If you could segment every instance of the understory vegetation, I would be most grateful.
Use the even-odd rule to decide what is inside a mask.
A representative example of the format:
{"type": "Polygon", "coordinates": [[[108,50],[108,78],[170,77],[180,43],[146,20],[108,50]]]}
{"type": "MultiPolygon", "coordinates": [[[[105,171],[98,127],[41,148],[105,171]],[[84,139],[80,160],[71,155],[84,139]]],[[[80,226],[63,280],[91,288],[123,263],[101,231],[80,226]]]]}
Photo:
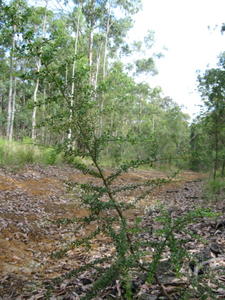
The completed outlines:
{"type": "MultiPolygon", "coordinates": [[[[107,299],[107,288],[113,285],[117,287],[117,299],[141,299],[134,287],[134,279],[143,274],[142,284],[159,286],[160,292],[160,299],[213,299],[217,285],[212,281],[213,271],[203,269],[209,264],[208,260],[199,261],[188,249],[188,242],[202,239],[200,235],[190,228],[201,221],[218,218],[218,212],[205,208],[205,202],[174,214],[166,205],[158,204],[153,213],[149,207],[148,216],[154,227],[143,225],[144,216],[128,217],[127,212],[135,210],[137,204],[154,190],[172,182],[179,170],[189,169],[210,174],[210,180],[204,190],[207,199],[219,201],[224,199],[225,150],[225,53],[220,55],[218,68],[207,70],[197,78],[204,105],[202,113],[192,124],[188,123],[189,118],[171,98],[162,96],[162,90],[137,79],[140,74],[156,75],[155,60],[160,58],[161,53],[154,53],[154,32],[148,31],[143,41],[135,41],[131,44],[126,44],[126,36],[132,25],[132,18],[140,8],[140,0],[72,1],[73,9],[69,12],[49,8],[46,0],[46,6],[31,6],[26,0],[1,1],[0,24],[0,66],[2,70],[0,77],[1,124],[0,157],[1,166],[10,166],[39,163],[53,165],[67,163],[91,178],[88,183],[66,182],[68,189],[74,193],[79,190],[80,206],[90,212],[84,217],[60,218],[55,222],[59,227],[74,224],[76,230],[92,225],[94,230],[88,231],[85,237],[75,239],[65,245],[61,245],[51,254],[53,259],[60,259],[76,247],[90,248],[93,239],[103,235],[105,243],[110,243],[113,250],[112,255],[98,258],[48,282],[43,299],[53,299],[54,288],[66,279],[70,279],[91,270],[93,277],[89,288],[77,299],[107,299]],[[115,183],[124,173],[137,168],[167,168],[175,171],[165,178],[150,179],[140,183],[121,185],[115,183]],[[175,278],[186,277],[175,297],[170,295],[159,274],[162,261],[166,261],[169,269],[175,278]],[[130,56],[141,52],[144,56],[128,64],[123,63],[122,56],[130,56]],[[123,202],[123,192],[134,192],[133,201],[123,202]],[[182,233],[188,234],[183,238],[182,233]]],[[[74,202],[78,201],[78,197],[74,195],[74,202]]]]}
{"type": "Polygon", "coordinates": [[[22,167],[27,164],[33,164],[37,163],[46,165],[50,165],[63,163],[63,154],[57,152],[57,150],[52,147],[47,147],[35,145],[31,140],[32,139],[26,138],[22,142],[16,141],[9,142],[8,140],[2,139],[0,141],[0,165],[6,167],[22,167]]]}

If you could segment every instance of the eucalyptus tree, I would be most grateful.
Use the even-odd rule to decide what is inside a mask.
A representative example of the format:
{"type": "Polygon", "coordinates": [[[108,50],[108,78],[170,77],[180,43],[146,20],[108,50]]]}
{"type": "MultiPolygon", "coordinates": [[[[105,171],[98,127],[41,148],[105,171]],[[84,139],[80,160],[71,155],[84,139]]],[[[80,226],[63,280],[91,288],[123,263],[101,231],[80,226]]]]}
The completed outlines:
{"type": "Polygon", "coordinates": [[[162,133],[163,137],[161,141],[164,146],[162,147],[163,151],[163,156],[168,158],[169,163],[173,159],[177,160],[176,164],[181,167],[187,167],[187,154],[189,151],[189,131],[188,122],[189,116],[182,112],[181,108],[173,101],[169,98],[165,98],[166,102],[166,107],[165,112],[163,118],[164,132],[162,133]]]}
{"type": "Polygon", "coordinates": [[[106,74],[107,54],[110,41],[117,39],[116,45],[119,46],[119,41],[123,43],[122,38],[124,38],[126,33],[131,27],[131,23],[127,27],[126,23],[128,24],[129,17],[138,12],[140,8],[140,0],[102,0],[98,1],[90,0],[73,0],[74,4],[82,7],[82,12],[85,18],[87,28],[88,50],[88,55],[89,65],[91,69],[95,60],[95,63],[98,53],[94,53],[94,34],[102,34],[102,48],[103,78],[106,74]],[[118,12],[119,9],[124,17],[117,17],[116,11],[118,12]]]}
{"type": "Polygon", "coordinates": [[[215,68],[206,70],[204,74],[198,77],[199,83],[199,87],[206,110],[205,109],[204,120],[207,124],[206,129],[208,135],[210,139],[211,148],[213,151],[213,175],[214,179],[217,175],[217,172],[220,166],[222,166],[222,173],[224,176],[225,164],[225,104],[225,53],[220,55],[218,66],[219,67],[215,68]]]}
{"type": "MultiPolygon", "coordinates": [[[[0,76],[0,116],[1,114],[0,121],[0,133],[2,137],[3,135],[4,137],[5,133],[6,113],[7,109],[6,105],[8,96],[7,95],[8,87],[6,83],[8,82],[9,70],[9,66],[7,62],[6,53],[3,47],[0,46],[0,71],[1,69],[0,76]]],[[[2,37],[0,34],[0,45],[3,45],[2,37]]]]}
{"type": "MultiPolygon", "coordinates": [[[[81,6],[79,3],[78,6],[74,10],[70,16],[69,15],[68,24],[70,25],[72,36],[74,36],[73,54],[72,56],[73,58],[71,64],[72,62],[71,85],[71,90],[70,95],[71,99],[70,104],[71,108],[70,109],[70,115],[69,117],[71,124],[73,120],[73,113],[72,109],[74,104],[75,88],[74,76],[75,76],[76,63],[78,52],[78,46],[79,46],[82,27],[84,25],[83,16],[81,10],[81,6]]],[[[68,147],[72,147],[72,131],[71,126],[68,131],[68,141],[70,141],[70,146],[68,147]]],[[[68,68],[70,67],[67,63],[66,66],[66,83],[68,80],[68,68]]]]}
{"type": "MultiPolygon", "coordinates": [[[[35,44],[38,50],[36,54],[32,50],[32,60],[34,60],[35,66],[33,70],[34,74],[36,73],[36,75],[40,72],[41,66],[41,45],[44,39],[46,38],[47,34],[48,21],[52,16],[51,12],[49,11],[48,10],[48,0],[46,0],[45,7],[33,7],[32,12],[32,14],[29,19],[29,22],[31,26],[31,31],[33,35],[33,41],[28,41],[35,44]]],[[[31,136],[32,140],[36,140],[37,134],[36,130],[36,126],[37,120],[36,122],[37,112],[37,106],[38,102],[37,97],[40,83],[40,79],[39,76],[33,76],[36,77],[34,86],[33,97],[33,102],[32,123],[32,127],[31,136]]]]}
{"type": "MultiPolygon", "coordinates": [[[[101,136],[104,121],[102,117],[104,108],[105,96],[97,91],[98,87],[102,80],[105,80],[107,76],[108,57],[115,56],[121,46],[125,43],[124,39],[128,30],[131,28],[132,24],[129,14],[133,14],[138,11],[140,0],[119,1],[111,0],[103,0],[99,1],[87,0],[82,1],[74,0],[74,8],[73,13],[69,16],[68,21],[69,27],[71,32],[71,36],[74,40],[74,48],[73,59],[71,63],[72,67],[72,71],[70,73],[68,64],[66,62],[66,79],[67,83],[71,82],[70,99],[70,115],[69,119],[71,124],[73,121],[73,116],[72,109],[76,96],[75,85],[76,61],[79,56],[86,55],[89,67],[89,84],[94,87],[96,101],[98,101],[98,109],[100,114],[98,135],[99,133],[101,136]],[[123,10],[123,17],[116,17],[115,11],[119,9],[123,10]]],[[[73,141],[71,128],[68,131],[68,141],[73,141]]]]}
{"type": "Polygon", "coordinates": [[[15,115],[16,97],[16,84],[18,77],[19,67],[19,63],[17,59],[18,53],[18,48],[22,46],[23,42],[23,35],[25,31],[25,25],[28,18],[31,12],[25,0],[12,0],[9,4],[1,3],[2,12],[1,17],[1,34],[3,41],[2,49],[7,53],[9,53],[9,83],[8,100],[7,123],[6,135],[9,140],[12,140],[13,136],[14,119],[15,115]]]}
{"type": "MultiPolygon", "coordinates": [[[[105,104],[103,108],[100,112],[103,116],[104,124],[104,128],[111,131],[114,136],[118,136],[126,132],[128,127],[127,124],[132,121],[133,115],[132,115],[135,98],[134,91],[136,84],[133,78],[128,75],[124,70],[123,64],[120,62],[115,62],[111,68],[110,72],[105,80],[102,84],[104,88],[103,91],[105,104]]],[[[101,92],[101,86],[100,89],[101,92]]]]}
{"type": "Polygon", "coordinates": [[[208,134],[208,121],[205,117],[204,115],[200,115],[194,120],[190,126],[190,157],[189,161],[190,165],[190,168],[195,171],[209,171],[212,166],[212,148],[211,139],[208,134]]]}
{"type": "MultiPolygon", "coordinates": [[[[93,66],[93,59],[94,37],[94,33],[99,26],[100,20],[103,16],[106,8],[105,8],[107,0],[96,1],[92,0],[88,0],[84,1],[74,0],[74,4],[79,8],[80,7],[82,11],[82,13],[85,19],[86,30],[85,34],[87,38],[87,53],[90,70],[93,66]]],[[[90,82],[93,82],[93,76],[91,71],[90,74],[90,82]]]]}
{"type": "Polygon", "coordinates": [[[141,84],[138,90],[137,96],[139,99],[136,103],[137,108],[136,113],[136,118],[135,127],[131,131],[136,133],[135,139],[139,141],[136,148],[136,153],[145,158],[150,156],[159,161],[163,160],[164,165],[166,161],[171,165],[178,165],[182,166],[186,158],[184,155],[188,148],[189,133],[188,122],[188,116],[184,114],[178,105],[168,97],[162,97],[160,89],[156,88],[152,89],[141,84]],[[140,95],[143,95],[141,101],[140,101],[140,95]]]}
{"type": "Polygon", "coordinates": [[[31,136],[33,140],[37,138],[43,142],[46,141],[50,142],[50,135],[47,130],[47,125],[42,126],[42,130],[39,130],[39,125],[43,123],[44,119],[51,114],[54,115],[60,105],[57,101],[52,101],[52,98],[56,97],[57,93],[54,89],[54,85],[50,82],[45,74],[47,64],[52,73],[57,72],[62,81],[63,87],[66,86],[65,92],[71,94],[71,90],[72,82],[71,78],[72,74],[72,67],[74,59],[74,46],[72,32],[68,17],[64,14],[55,14],[46,6],[44,7],[33,7],[33,12],[28,21],[27,26],[29,29],[28,33],[25,37],[27,44],[22,54],[26,57],[27,67],[24,77],[31,83],[33,90],[32,97],[32,102],[30,106],[32,109],[32,113],[31,136]]]}

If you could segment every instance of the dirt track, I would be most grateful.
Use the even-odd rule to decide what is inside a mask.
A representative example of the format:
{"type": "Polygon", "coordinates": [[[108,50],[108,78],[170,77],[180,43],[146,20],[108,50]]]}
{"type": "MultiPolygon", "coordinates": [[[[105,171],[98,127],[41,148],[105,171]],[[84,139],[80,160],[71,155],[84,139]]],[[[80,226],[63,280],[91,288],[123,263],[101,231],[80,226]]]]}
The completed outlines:
{"type": "MultiPolygon", "coordinates": [[[[88,256],[98,256],[102,250],[111,252],[110,246],[105,246],[100,235],[94,242],[88,254],[81,248],[77,248],[69,252],[67,257],[59,261],[50,258],[50,254],[61,247],[65,243],[79,236],[85,236],[86,232],[81,230],[76,233],[76,228],[72,225],[66,228],[62,226],[52,223],[52,221],[64,217],[77,217],[84,216],[88,214],[85,209],[80,207],[80,203],[78,199],[79,191],[75,191],[75,196],[68,191],[66,182],[90,182],[98,184],[98,180],[86,175],[81,174],[80,172],[69,167],[51,167],[29,166],[21,170],[15,172],[11,172],[0,168],[0,272],[6,282],[12,277],[15,290],[17,294],[22,287],[18,280],[44,280],[59,276],[61,273],[77,267],[86,260],[88,256]]],[[[138,211],[132,212],[136,215],[141,214],[157,200],[172,202],[172,200],[176,201],[177,191],[186,182],[192,182],[203,177],[203,175],[191,172],[184,172],[174,181],[156,189],[143,200],[139,203],[138,211]]],[[[116,185],[137,183],[154,178],[162,178],[166,176],[163,172],[155,171],[133,171],[118,177],[116,185]]],[[[134,196],[131,191],[120,195],[126,201],[130,201],[134,196]]],[[[0,292],[8,293],[0,288],[0,292]]],[[[17,298],[12,295],[12,299],[17,298]]]]}

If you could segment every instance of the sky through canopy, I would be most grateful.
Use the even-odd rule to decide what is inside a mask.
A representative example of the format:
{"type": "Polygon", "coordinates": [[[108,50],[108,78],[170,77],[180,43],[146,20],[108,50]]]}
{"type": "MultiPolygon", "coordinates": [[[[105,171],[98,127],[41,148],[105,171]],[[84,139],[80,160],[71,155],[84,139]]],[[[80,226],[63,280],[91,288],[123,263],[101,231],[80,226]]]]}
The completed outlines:
{"type": "Polygon", "coordinates": [[[160,59],[157,63],[159,74],[154,78],[147,79],[151,86],[155,84],[161,86],[165,96],[170,96],[174,101],[186,107],[185,111],[193,117],[195,113],[199,111],[198,105],[201,104],[200,96],[196,90],[197,86],[196,82],[197,76],[196,70],[204,71],[207,67],[214,67],[217,62],[217,58],[220,53],[225,50],[225,34],[221,35],[220,30],[221,24],[225,22],[225,0],[142,0],[143,5],[143,9],[135,18],[136,22],[130,36],[136,39],[140,38],[145,34],[148,29],[155,31],[156,48],[159,52],[164,46],[168,49],[162,53],[166,56],[160,59]]]}

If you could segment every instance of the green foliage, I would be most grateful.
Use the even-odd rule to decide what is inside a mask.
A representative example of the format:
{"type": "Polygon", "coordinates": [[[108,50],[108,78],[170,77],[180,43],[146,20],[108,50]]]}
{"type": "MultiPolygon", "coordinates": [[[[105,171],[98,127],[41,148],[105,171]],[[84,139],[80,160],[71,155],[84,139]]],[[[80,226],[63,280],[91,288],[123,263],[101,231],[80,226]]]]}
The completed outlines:
{"type": "Polygon", "coordinates": [[[42,146],[38,146],[33,143],[30,138],[24,138],[23,142],[9,142],[3,139],[0,139],[0,164],[3,166],[10,166],[12,167],[23,166],[26,164],[39,163],[43,164],[50,165],[62,162],[63,158],[62,154],[57,152],[54,148],[47,148],[42,146]]]}
{"type": "MultiPolygon", "coordinates": [[[[98,274],[97,279],[93,284],[91,288],[82,299],[92,299],[98,295],[107,287],[117,280],[121,283],[124,293],[123,295],[124,299],[133,299],[131,284],[133,278],[132,275],[135,271],[147,273],[146,280],[149,282],[155,282],[161,284],[157,276],[159,267],[164,256],[169,250],[169,259],[170,269],[177,277],[182,276],[182,268],[184,261],[191,259],[185,249],[185,245],[189,240],[181,239],[177,237],[186,230],[190,234],[188,226],[198,221],[202,218],[208,218],[217,216],[213,212],[208,209],[199,208],[179,216],[172,216],[170,211],[163,207],[160,207],[160,215],[153,221],[158,223],[156,228],[151,234],[158,238],[154,243],[146,241],[140,239],[139,234],[143,233],[149,229],[142,228],[142,221],[140,217],[133,220],[129,220],[129,227],[126,215],[127,205],[121,205],[122,203],[116,199],[116,194],[122,190],[113,187],[112,183],[123,171],[119,171],[106,178],[99,168],[99,176],[102,180],[103,187],[97,187],[91,184],[85,185],[80,183],[80,187],[83,191],[81,199],[90,212],[89,217],[81,218],[57,220],[61,225],[73,222],[80,224],[78,228],[91,224],[95,224],[96,228],[92,233],[84,238],[75,240],[65,247],[54,253],[54,257],[59,258],[75,247],[81,246],[87,248],[91,244],[91,240],[99,234],[109,237],[111,241],[111,245],[115,247],[115,252],[113,256],[108,258],[108,267],[100,270],[98,265],[87,265],[87,269],[94,269],[98,274]],[[146,261],[144,255],[149,255],[149,251],[144,251],[146,246],[151,246],[154,250],[151,262],[140,263],[140,260],[146,261]],[[107,196],[108,200],[101,201],[103,195],[107,196]]],[[[84,271],[84,266],[74,270],[73,274],[84,271]]],[[[157,182],[150,180],[146,185],[153,185],[157,182]]],[[[166,182],[163,180],[158,182],[156,186],[162,185],[166,182]]],[[[123,165],[120,170],[127,170],[128,165],[123,165]]],[[[130,186],[125,186],[123,190],[130,189],[130,186]]],[[[129,165],[137,165],[139,162],[134,162],[129,165]]],[[[141,185],[131,187],[135,189],[141,185]]],[[[62,277],[57,279],[61,281],[62,277]]],[[[84,170],[82,165],[81,171],[84,170]]]]}
{"type": "Polygon", "coordinates": [[[204,197],[208,200],[206,201],[213,202],[218,201],[223,199],[225,194],[225,182],[223,177],[218,177],[215,179],[210,179],[207,181],[206,182],[204,186],[204,197]]]}
{"type": "Polygon", "coordinates": [[[48,165],[52,165],[56,164],[60,162],[60,159],[62,162],[62,154],[57,151],[57,149],[53,148],[46,148],[45,150],[45,148],[41,151],[43,151],[43,155],[42,153],[43,158],[41,160],[44,164],[48,165]]]}
{"type": "Polygon", "coordinates": [[[34,161],[34,155],[35,157],[34,149],[32,146],[23,144],[24,143],[12,143],[5,140],[1,139],[0,143],[1,161],[1,165],[7,165],[5,166],[16,165],[22,165],[28,163],[33,163],[34,161]]]}
{"type": "Polygon", "coordinates": [[[141,59],[136,61],[136,72],[137,74],[142,73],[146,73],[154,75],[157,74],[157,70],[156,72],[154,61],[153,58],[149,58],[147,59],[141,59]]]}
{"type": "Polygon", "coordinates": [[[190,143],[190,158],[189,160],[190,164],[190,168],[194,171],[207,171],[210,167],[210,160],[211,152],[208,146],[207,148],[206,145],[208,142],[207,136],[205,131],[205,127],[203,123],[201,122],[197,122],[199,123],[193,123],[191,124],[190,143]]]}
{"type": "MultiPolygon", "coordinates": [[[[100,158],[110,166],[115,167],[126,159],[145,159],[150,155],[158,158],[168,156],[168,164],[172,165],[172,159],[180,155],[181,150],[187,143],[188,130],[187,119],[178,106],[169,99],[164,99],[160,94],[160,89],[154,89],[145,83],[137,83],[127,70],[127,66],[123,65],[120,59],[120,54],[124,51],[132,52],[130,48],[126,43],[126,34],[132,26],[132,15],[140,9],[140,0],[104,1],[96,2],[82,1],[82,10],[80,1],[73,1],[74,8],[71,15],[62,12],[59,16],[55,11],[42,7],[31,6],[22,1],[4,1],[5,18],[1,18],[1,25],[0,38],[3,42],[1,49],[1,64],[0,85],[2,93],[2,116],[1,121],[2,129],[1,133],[4,137],[8,111],[8,102],[10,71],[10,64],[6,54],[11,51],[12,33],[12,23],[14,14],[18,17],[16,32],[20,37],[16,42],[16,48],[14,52],[13,71],[11,75],[15,76],[17,83],[15,92],[16,100],[16,106],[14,122],[14,135],[16,140],[20,140],[25,136],[31,136],[33,114],[36,108],[36,142],[45,145],[63,144],[70,134],[75,147],[82,148],[80,141],[80,129],[73,125],[72,119],[76,121],[80,114],[85,112],[85,98],[89,99],[89,122],[95,121],[96,137],[101,138],[107,134],[114,142],[107,144],[100,158]],[[34,104],[34,93],[38,79],[38,87],[36,101],[34,104]],[[90,66],[90,56],[92,56],[92,66],[90,66]],[[128,142],[120,142],[120,137],[128,142]],[[116,13],[119,9],[121,14],[116,13]]],[[[147,72],[154,76],[154,66],[155,54],[149,56],[149,52],[154,42],[154,34],[150,30],[142,42],[136,42],[138,52],[148,50],[148,57],[142,58],[136,63],[138,72],[147,72]]],[[[55,155],[51,151],[51,158],[47,158],[53,163],[55,155]]],[[[179,164],[185,166],[180,159],[179,164]]]]}
{"type": "MultiPolygon", "coordinates": [[[[115,181],[122,173],[127,172],[131,168],[136,168],[145,165],[151,166],[154,162],[165,159],[171,163],[174,158],[181,155],[185,146],[188,130],[185,116],[177,105],[170,99],[161,99],[159,92],[151,90],[146,84],[138,84],[125,72],[122,63],[115,63],[105,78],[95,88],[90,79],[93,71],[88,60],[82,55],[78,55],[68,58],[67,62],[71,65],[74,63],[76,67],[72,78],[65,83],[62,71],[65,62],[60,59],[61,50],[56,41],[46,41],[42,57],[43,68],[40,74],[51,87],[54,92],[48,100],[49,104],[54,103],[55,114],[50,119],[46,119],[45,125],[52,129],[55,134],[64,136],[69,132],[68,139],[64,138],[61,147],[69,161],[78,169],[84,173],[98,179],[98,184],[76,184],[80,189],[80,201],[89,213],[88,217],[59,220],[60,224],[76,223],[78,229],[90,225],[94,228],[87,236],[72,241],[52,254],[58,259],[75,247],[84,247],[85,251],[90,247],[92,240],[100,234],[109,240],[115,250],[106,267],[99,270],[99,266],[90,266],[97,272],[96,281],[83,299],[92,299],[113,282],[118,279],[122,285],[126,299],[132,299],[131,286],[132,274],[133,270],[141,270],[148,273],[148,278],[153,277],[156,281],[157,266],[163,256],[165,249],[169,247],[171,255],[171,260],[176,272],[179,274],[181,263],[186,254],[183,249],[183,244],[177,241],[175,230],[182,231],[188,223],[187,218],[175,220],[163,211],[161,220],[163,228],[161,232],[156,232],[160,237],[154,246],[156,255],[151,263],[141,264],[139,259],[144,258],[143,243],[137,241],[140,230],[140,221],[130,220],[126,217],[127,210],[135,207],[139,200],[145,198],[153,188],[159,187],[172,179],[147,180],[143,183],[118,187],[115,181]],[[107,156],[116,161],[116,170],[106,175],[100,161],[107,156]],[[121,192],[138,189],[142,192],[130,203],[125,203],[122,198],[118,196],[121,192]],[[76,91],[70,92],[71,83],[76,91]],[[58,64],[55,62],[59,56],[58,64]],[[171,131],[164,130],[169,127],[171,131]],[[162,147],[163,151],[159,152],[162,147]]],[[[90,10],[98,8],[85,6],[85,18],[90,10]]]]}
{"type": "MultiPolygon", "coordinates": [[[[157,271],[158,265],[166,249],[169,248],[171,263],[176,273],[179,274],[182,263],[187,255],[183,248],[186,241],[177,241],[176,236],[177,232],[181,232],[191,222],[195,219],[203,215],[203,213],[192,216],[188,215],[175,219],[171,217],[169,213],[163,210],[161,218],[159,220],[162,224],[162,230],[154,233],[159,235],[158,241],[154,246],[155,250],[152,262],[147,264],[140,264],[140,259],[145,257],[143,250],[144,243],[136,241],[141,230],[140,225],[140,220],[132,222],[126,218],[126,211],[132,208],[141,199],[145,197],[152,189],[169,181],[170,179],[149,180],[140,184],[118,187],[114,184],[116,179],[123,173],[128,171],[131,168],[136,168],[148,164],[150,165],[157,160],[157,151],[149,151],[148,156],[144,159],[128,159],[119,165],[116,170],[111,172],[111,174],[106,176],[101,164],[101,153],[107,150],[108,147],[116,143],[122,146],[129,141],[134,148],[137,145],[136,140],[136,136],[128,136],[120,135],[114,138],[110,134],[109,130],[102,131],[100,136],[97,117],[93,112],[96,102],[93,96],[92,89],[86,81],[87,74],[79,71],[79,65],[78,63],[79,85],[74,104],[72,108],[73,119],[73,123],[64,123],[64,129],[70,126],[75,134],[72,141],[69,140],[64,144],[65,154],[73,164],[78,169],[84,173],[100,179],[101,183],[97,185],[89,184],[77,184],[81,190],[80,197],[82,204],[90,213],[88,217],[70,220],[59,220],[60,224],[68,224],[71,222],[75,222],[79,228],[92,224],[95,228],[90,234],[83,238],[75,240],[53,253],[54,258],[59,258],[75,247],[83,247],[87,249],[90,247],[92,239],[97,237],[100,234],[109,239],[116,250],[108,262],[109,266],[103,270],[99,271],[98,267],[92,266],[98,275],[96,280],[90,290],[83,299],[91,299],[101,294],[101,291],[118,279],[122,285],[126,299],[132,299],[131,287],[132,272],[135,270],[141,270],[147,272],[149,281],[157,279],[157,271]],[[131,203],[125,203],[117,196],[121,191],[134,190],[141,187],[149,188],[142,193],[131,203]],[[79,157],[85,157],[92,161],[92,165],[88,165],[84,161],[80,161],[79,157]]],[[[173,120],[176,113],[176,107],[168,105],[171,109],[170,120],[173,120]]],[[[49,72],[49,79],[58,89],[57,78],[53,78],[49,72]]],[[[70,103],[63,90],[60,90],[67,103],[70,103]]],[[[121,78],[129,81],[133,85],[129,78],[123,74],[121,78]]],[[[60,130],[59,123],[57,129],[60,130]]]]}
{"type": "MultiPolygon", "coordinates": [[[[29,135],[32,111],[37,107],[37,140],[46,145],[60,145],[60,152],[54,146],[40,147],[28,138],[21,143],[0,141],[1,164],[10,165],[40,162],[47,164],[54,164],[63,159],[84,173],[98,179],[99,184],[75,184],[79,187],[81,204],[91,213],[87,217],[58,220],[58,224],[66,226],[71,223],[77,224],[77,229],[90,225],[95,228],[86,237],[72,241],[67,245],[58,249],[53,255],[57,260],[75,247],[83,247],[86,251],[90,248],[92,240],[100,234],[110,240],[115,250],[112,257],[107,258],[107,267],[99,266],[100,260],[77,269],[68,276],[75,276],[81,272],[93,268],[96,272],[96,281],[83,299],[92,299],[116,280],[120,280],[126,299],[133,299],[131,284],[133,271],[145,271],[150,282],[154,279],[160,287],[157,277],[157,269],[165,251],[169,249],[171,263],[178,276],[182,263],[186,256],[184,249],[185,241],[176,240],[176,234],[185,229],[188,224],[204,213],[187,215],[174,219],[167,211],[163,210],[160,219],[161,229],[153,233],[159,237],[154,246],[153,261],[141,264],[139,260],[144,258],[145,242],[139,241],[139,235],[142,231],[140,220],[129,220],[126,216],[127,210],[132,208],[154,188],[169,182],[171,179],[148,180],[144,183],[118,187],[115,183],[119,176],[130,169],[145,166],[152,167],[154,163],[185,166],[186,153],[189,149],[188,143],[189,131],[186,115],[182,113],[180,107],[170,99],[161,97],[161,89],[152,89],[148,84],[135,82],[119,59],[120,53],[129,49],[125,42],[126,34],[132,23],[130,16],[139,10],[140,0],[100,1],[82,1],[82,10],[80,6],[81,1],[74,1],[74,10],[71,16],[64,14],[58,15],[41,7],[25,10],[26,14],[21,14],[16,4],[25,4],[22,0],[17,0],[6,6],[9,17],[16,16],[20,41],[17,46],[13,70],[24,70],[13,75],[17,77],[17,114],[16,119],[17,139],[21,133],[29,135]],[[117,196],[120,192],[145,189],[130,203],[124,203],[123,198],[117,196]],[[117,169],[106,175],[101,163],[104,159],[117,169]],[[37,103],[31,103],[37,81],[39,81],[37,103]],[[117,12],[119,8],[123,17],[117,19],[117,12]],[[43,37],[44,25],[47,33],[43,37]],[[46,22],[42,23],[43,15],[46,22]]],[[[154,59],[150,57],[136,61],[136,72],[155,74],[154,59]]],[[[3,48],[6,74],[9,66],[7,59],[12,33],[7,31],[8,20],[4,20],[1,35],[7,41],[3,48]]],[[[151,48],[154,37],[150,31],[145,39],[146,47],[151,48]]],[[[7,104],[7,87],[4,96],[4,104],[7,104]]],[[[5,82],[5,78],[0,75],[1,82],[5,82]]],[[[8,115],[5,107],[4,116],[8,115]]]]}
{"type": "MultiPolygon", "coordinates": [[[[203,101],[205,106],[205,110],[198,122],[197,127],[205,128],[203,133],[206,143],[205,148],[211,149],[206,156],[211,163],[211,168],[213,171],[213,176],[215,180],[217,176],[219,176],[220,171],[224,176],[225,164],[224,154],[225,132],[225,127],[224,123],[225,115],[225,105],[224,101],[225,95],[225,74],[224,53],[220,55],[220,56],[217,68],[210,69],[206,70],[204,74],[198,77],[199,83],[199,90],[201,93],[203,101]]],[[[193,147],[200,153],[203,151],[199,150],[198,140],[195,136],[195,140],[193,140],[193,147]],[[197,140],[197,143],[194,142],[197,140]]]]}
{"type": "Polygon", "coordinates": [[[161,210],[161,215],[157,219],[157,220],[161,226],[158,226],[161,228],[156,230],[155,234],[159,237],[153,257],[153,261],[149,265],[149,269],[147,281],[151,283],[155,279],[155,275],[160,264],[160,260],[163,258],[163,254],[166,249],[169,249],[170,255],[169,261],[170,265],[170,269],[177,275],[175,276],[181,276],[181,271],[183,264],[186,259],[189,259],[189,255],[185,248],[185,244],[189,241],[188,240],[177,238],[181,233],[186,231],[188,225],[198,221],[200,219],[205,217],[209,218],[212,217],[216,217],[215,213],[208,209],[196,209],[192,211],[188,212],[183,215],[179,217],[172,217],[169,211],[162,207],[161,210]]]}

